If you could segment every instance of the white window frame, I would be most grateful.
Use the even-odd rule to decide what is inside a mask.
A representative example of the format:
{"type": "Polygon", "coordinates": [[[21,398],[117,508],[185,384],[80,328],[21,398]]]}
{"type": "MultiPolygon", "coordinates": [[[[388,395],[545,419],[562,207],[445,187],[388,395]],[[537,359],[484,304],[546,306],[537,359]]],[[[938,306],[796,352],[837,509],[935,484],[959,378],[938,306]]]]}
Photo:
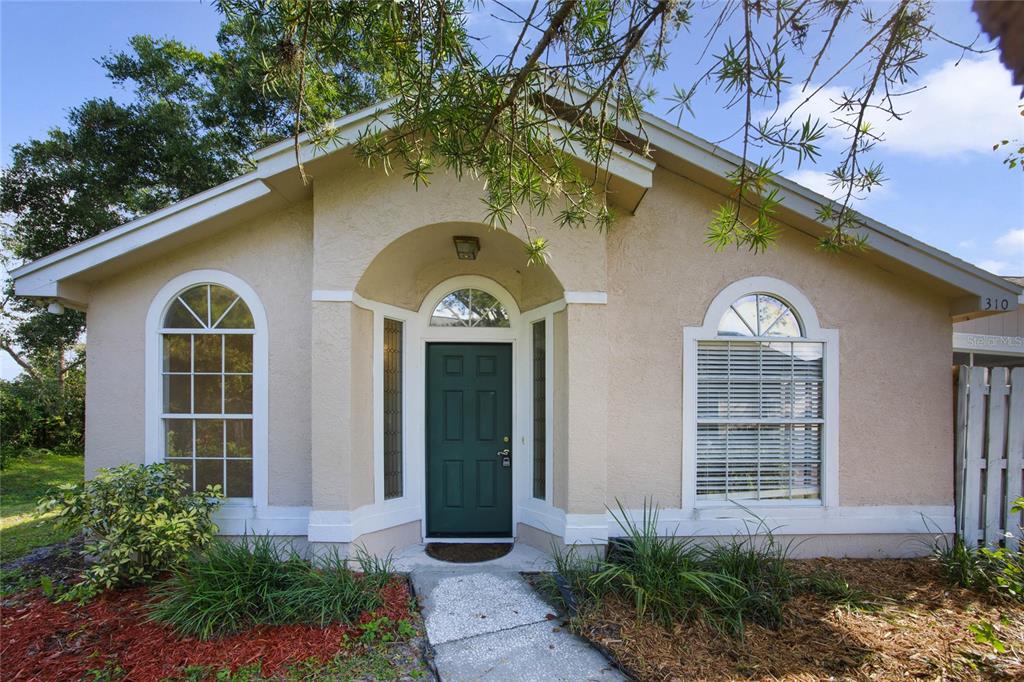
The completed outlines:
{"type": "Polygon", "coordinates": [[[146,319],[145,364],[145,460],[147,464],[163,462],[165,446],[161,421],[163,413],[162,369],[163,319],[168,308],[178,295],[192,287],[205,284],[220,285],[233,291],[248,306],[253,318],[253,402],[252,409],[253,431],[253,498],[228,498],[224,504],[234,507],[254,507],[260,511],[268,507],[268,338],[268,328],[266,312],[256,292],[241,278],[220,270],[204,269],[181,274],[164,285],[151,302],[146,319]]]}
{"type": "MultiPolygon", "coordinates": [[[[681,499],[683,509],[693,510],[720,507],[734,510],[737,504],[720,500],[698,501],[696,456],[697,434],[697,349],[699,341],[717,340],[722,341],[759,340],[755,337],[722,336],[718,334],[719,323],[731,305],[744,296],[759,293],[775,296],[790,306],[802,325],[804,335],[800,341],[823,343],[823,406],[821,484],[821,500],[745,500],[743,506],[756,508],[765,507],[818,506],[827,508],[838,506],[839,340],[838,330],[822,328],[811,302],[800,290],[784,281],[772,277],[760,276],[743,279],[729,285],[717,294],[707,309],[702,326],[683,328],[683,426],[681,499]]],[[[782,341],[780,337],[765,338],[769,341],[782,341]]]]}

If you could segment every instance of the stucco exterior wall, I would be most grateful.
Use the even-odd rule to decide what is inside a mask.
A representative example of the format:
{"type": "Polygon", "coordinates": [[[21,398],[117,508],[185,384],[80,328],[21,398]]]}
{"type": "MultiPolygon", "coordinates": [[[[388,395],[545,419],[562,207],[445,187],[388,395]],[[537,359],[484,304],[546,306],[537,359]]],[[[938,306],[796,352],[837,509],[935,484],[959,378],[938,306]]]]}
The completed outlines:
{"type": "Polygon", "coordinates": [[[156,259],[125,271],[95,284],[87,315],[86,470],[90,476],[97,468],[144,461],[145,401],[145,326],[148,309],[158,291],[173,277],[196,269],[218,269],[242,278],[256,291],[267,313],[269,350],[269,503],[273,505],[306,505],[311,502],[310,421],[310,287],[312,228],[312,202],[306,202],[185,246],[169,258],[156,259]]]}
{"type": "Polygon", "coordinates": [[[814,305],[822,327],[839,329],[840,363],[839,410],[839,505],[952,504],[952,391],[949,372],[951,324],[946,300],[855,257],[817,252],[813,238],[785,229],[776,246],[763,255],[731,250],[717,254],[703,244],[707,221],[722,197],[669,172],[658,170],[654,185],[635,216],[622,218],[608,238],[608,327],[611,363],[608,435],[608,500],[638,507],[646,494],[668,508],[681,504],[682,328],[701,325],[709,302],[727,285],[742,278],[761,275],[783,279],[802,291],[814,305]]]}
{"type": "MultiPolygon", "coordinates": [[[[222,269],[246,280],[258,293],[269,319],[269,504],[311,505],[317,510],[352,510],[374,503],[373,420],[373,315],[342,296],[311,303],[311,291],[352,292],[414,311],[435,284],[459,273],[495,278],[527,310],[572,292],[607,292],[608,304],[573,303],[553,317],[552,504],[572,514],[598,515],[618,501],[635,509],[648,497],[667,508],[681,505],[683,327],[701,325],[709,302],[728,284],[748,276],[776,276],[801,290],[813,303],[822,326],[840,331],[839,505],[948,505],[952,503],[952,431],[948,300],[853,256],[820,254],[812,238],[787,229],[769,253],[714,252],[703,243],[708,219],[722,197],[669,172],[657,170],[654,185],[634,216],[621,216],[610,235],[539,225],[552,246],[551,269],[528,269],[518,237],[480,226],[479,188],[439,174],[430,188],[417,192],[403,178],[353,169],[316,177],[314,199],[179,249],[171,256],[134,267],[95,285],[88,315],[87,470],[144,459],[145,316],[156,292],[174,276],[200,268],[222,269]],[[480,260],[468,263],[454,260],[450,237],[456,233],[479,234],[483,247],[480,260]]],[[[414,535],[412,525],[397,535],[414,535]]]]}
{"type": "MultiPolygon", "coordinates": [[[[314,178],[315,223],[313,288],[320,290],[356,290],[371,264],[383,250],[401,237],[422,227],[453,223],[480,224],[486,209],[481,202],[482,185],[467,178],[460,182],[448,173],[436,173],[429,187],[418,190],[398,172],[388,175],[380,171],[367,171],[353,160],[347,167],[314,178]]],[[[595,230],[563,230],[552,223],[550,215],[535,220],[540,235],[550,239],[552,255],[550,267],[564,289],[586,291],[603,290],[605,283],[604,237],[595,230]]],[[[520,269],[526,269],[525,255],[521,250],[520,269]]],[[[438,282],[419,284],[424,292],[438,282]]],[[[375,279],[366,286],[386,286],[375,279]]],[[[397,304],[408,308],[408,301],[397,304]]],[[[490,276],[487,272],[473,272],[490,276]]]]}

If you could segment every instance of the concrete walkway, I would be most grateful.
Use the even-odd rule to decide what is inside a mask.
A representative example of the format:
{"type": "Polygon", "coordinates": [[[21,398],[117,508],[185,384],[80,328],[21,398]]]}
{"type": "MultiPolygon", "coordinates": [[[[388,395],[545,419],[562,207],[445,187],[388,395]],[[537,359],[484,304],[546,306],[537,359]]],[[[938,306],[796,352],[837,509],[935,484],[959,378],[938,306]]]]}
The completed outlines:
{"type": "Polygon", "coordinates": [[[424,616],[428,639],[434,650],[434,662],[442,682],[465,682],[481,680],[547,681],[618,680],[625,679],[599,652],[561,627],[561,621],[518,572],[547,570],[550,559],[545,554],[517,544],[512,553],[497,560],[475,564],[455,564],[436,561],[413,548],[396,558],[396,568],[410,573],[424,616]]]}

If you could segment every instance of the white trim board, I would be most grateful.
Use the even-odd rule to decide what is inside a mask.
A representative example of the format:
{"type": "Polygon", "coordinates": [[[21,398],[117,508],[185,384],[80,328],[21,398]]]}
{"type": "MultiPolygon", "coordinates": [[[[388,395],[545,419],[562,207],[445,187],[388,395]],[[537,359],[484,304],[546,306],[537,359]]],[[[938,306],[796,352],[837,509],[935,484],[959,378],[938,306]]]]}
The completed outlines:
{"type": "Polygon", "coordinates": [[[310,507],[269,506],[261,509],[251,505],[237,505],[226,503],[215,511],[213,519],[218,526],[220,535],[242,536],[246,535],[297,536],[307,536],[310,507]]]}
{"type": "Polygon", "coordinates": [[[602,305],[607,304],[608,300],[607,293],[603,291],[565,291],[563,297],[565,302],[569,304],[591,304],[602,305]]]}
{"type": "Polygon", "coordinates": [[[975,353],[989,355],[1003,355],[1024,356],[1024,337],[954,332],[952,338],[953,352],[975,353]]]}
{"type": "MultiPolygon", "coordinates": [[[[756,533],[759,526],[769,529],[777,536],[822,535],[926,534],[932,535],[953,533],[955,529],[953,505],[868,506],[783,508],[764,508],[757,510],[757,516],[734,507],[696,510],[662,509],[658,511],[658,532],[659,536],[700,537],[719,537],[756,533]]],[[[564,535],[566,544],[603,544],[611,537],[622,537],[624,533],[615,518],[617,511],[604,514],[566,514],[564,535]]],[[[625,512],[637,524],[642,519],[643,509],[630,509],[625,512]]]]}

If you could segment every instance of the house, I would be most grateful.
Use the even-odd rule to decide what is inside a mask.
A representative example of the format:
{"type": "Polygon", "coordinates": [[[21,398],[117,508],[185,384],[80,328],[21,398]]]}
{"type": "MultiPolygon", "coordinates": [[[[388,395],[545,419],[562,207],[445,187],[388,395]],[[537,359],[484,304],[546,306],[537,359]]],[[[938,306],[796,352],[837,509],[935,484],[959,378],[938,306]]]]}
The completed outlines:
{"type": "Polygon", "coordinates": [[[522,242],[514,234],[481,225],[480,185],[439,174],[427,190],[359,164],[349,144],[375,117],[369,109],[339,121],[339,140],[328,150],[300,149],[313,183],[300,182],[291,140],[260,151],[253,172],[13,271],[17,294],[88,311],[86,471],[131,462],[172,461],[194,485],[222,484],[229,499],[219,515],[222,534],[267,533],[311,543],[382,552],[431,539],[511,538],[545,549],[562,543],[601,546],[619,530],[608,508],[638,513],[647,500],[659,504],[662,533],[711,538],[746,531],[755,517],[791,540],[801,554],[871,556],[927,553],[933,534],[953,529],[953,438],[949,340],[954,319],[1018,307],[1020,287],[866,218],[869,250],[831,256],[817,251],[819,195],[782,178],[784,230],[776,247],[761,255],[709,249],[703,242],[710,213],[722,200],[736,157],[653,116],[643,121],[654,150],[651,160],[620,149],[607,167],[609,192],[621,216],[610,233],[537,223],[552,244],[550,264],[527,266],[522,242]]]}
{"type": "MultiPolygon", "coordinates": [[[[1024,306],[1024,294],[1018,298],[1018,307],[1014,310],[972,319],[966,319],[955,323],[953,327],[953,337],[954,365],[1014,367],[1024,366],[1024,306]]],[[[1024,277],[1007,277],[1009,281],[1018,286],[1024,286],[1024,277]]]]}

